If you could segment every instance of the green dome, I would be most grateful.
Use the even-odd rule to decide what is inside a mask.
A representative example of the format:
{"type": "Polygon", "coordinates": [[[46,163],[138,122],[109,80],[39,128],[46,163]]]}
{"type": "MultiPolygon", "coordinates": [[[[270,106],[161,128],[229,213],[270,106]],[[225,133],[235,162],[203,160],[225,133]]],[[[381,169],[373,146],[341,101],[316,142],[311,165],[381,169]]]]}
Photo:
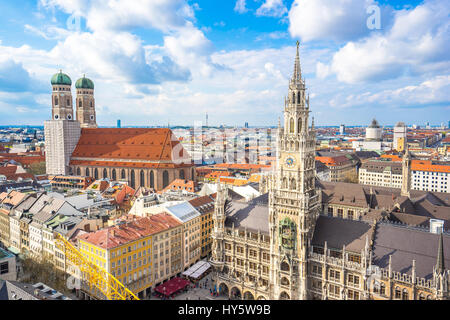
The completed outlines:
{"type": "Polygon", "coordinates": [[[52,76],[51,80],[51,84],[54,85],[71,85],[72,83],[72,82],[69,76],[65,74],[60,70],[60,72],[52,76]]]}
{"type": "Polygon", "coordinates": [[[75,84],[75,85],[77,89],[83,88],[84,89],[94,89],[94,85],[93,81],[89,79],[84,76],[83,77],[83,78],[78,79],[75,84]]]}

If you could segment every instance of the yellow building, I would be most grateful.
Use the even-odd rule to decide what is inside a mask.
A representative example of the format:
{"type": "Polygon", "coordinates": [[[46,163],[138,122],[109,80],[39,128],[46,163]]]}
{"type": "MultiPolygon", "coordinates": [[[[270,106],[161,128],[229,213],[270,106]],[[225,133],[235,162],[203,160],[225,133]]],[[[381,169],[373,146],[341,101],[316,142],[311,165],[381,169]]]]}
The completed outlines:
{"type": "MultiPolygon", "coordinates": [[[[78,247],[82,255],[92,263],[105,270],[117,278],[125,286],[140,298],[143,298],[150,294],[153,283],[152,275],[153,259],[152,255],[153,243],[152,236],[163,231],[180,226],[179,222],[168,214],[159,214],[151,217],[138,218],[127,216],[119,224],[95,232],[83,234],[78,237],[78,247]]],[[[95,297],[102,298],[98,292],[87,292],[95,297]]]]}

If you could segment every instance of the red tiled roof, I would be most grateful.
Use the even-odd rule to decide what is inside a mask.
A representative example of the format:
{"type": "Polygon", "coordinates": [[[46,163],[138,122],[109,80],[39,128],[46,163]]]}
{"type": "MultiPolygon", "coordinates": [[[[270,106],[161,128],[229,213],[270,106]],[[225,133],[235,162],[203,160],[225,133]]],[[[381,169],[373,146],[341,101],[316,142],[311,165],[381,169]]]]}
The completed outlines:
{"type": "MultiPolygon", "coordinates": [[[[167,213],[161,213],[152,216],[140,218],[126,222],[124,224],[106,228],[95,232],[79,235],[78,239],[85,241],[102,248],[109,249],[131,242],[135,241],[147,236],[158,233],[171,228],[179,226],[181,223],[167,213]]],[[[127,217],[128,221],[131,217],[127,217]]]]}
{"type": "Polygon", "coordinates": [[[17,166],[13,165],[7,165],[9,166],[0,167],[0,175],[2,175],[6,176],[7,180],[12,180],[16,181],[20,178],[27,179],[34,179],[34,178],[33,174],[27,173],[16,173],[17,169],[17,166]]]}
{"type": "MultiPolygon", "coordinates": [[[[173,161],[175,157],[187,157],[188,155],[178,140],[174,136],[171,130],[166,128],[83,128],[81,134],[81,136],[75,149],[72,154],[72,158],[91,158],[95,163],[98,158],[108,159],[144,160],[153,162],[160,161],[173,161]]],[[[136,162],[129,163],[121,162],[112,164],[108,161],[98,161],[98,164],[90,164],[102,166],[108,163],[108,166],[126,166],[145,167],[152,166],[155,164],[136,162]]],[[[90,160],[73,159],[70,164],[84,164],[90,160]]],[[[174,164],[159,164],[160,167],[169,167],[174,164]]]]}

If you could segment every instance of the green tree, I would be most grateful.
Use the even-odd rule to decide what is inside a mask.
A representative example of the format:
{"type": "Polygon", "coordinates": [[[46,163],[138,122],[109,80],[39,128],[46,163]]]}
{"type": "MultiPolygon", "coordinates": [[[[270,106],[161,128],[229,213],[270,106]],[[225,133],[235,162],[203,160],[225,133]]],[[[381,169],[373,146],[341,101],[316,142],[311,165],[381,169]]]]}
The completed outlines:
{"type": "Polygon", "coordinates": [[[43,162],[39,162],[33,163],[31,164],[28,170],[28,172],[34,175],[41,175],[46,173],[46,164],[44,160],[43,162]]]}

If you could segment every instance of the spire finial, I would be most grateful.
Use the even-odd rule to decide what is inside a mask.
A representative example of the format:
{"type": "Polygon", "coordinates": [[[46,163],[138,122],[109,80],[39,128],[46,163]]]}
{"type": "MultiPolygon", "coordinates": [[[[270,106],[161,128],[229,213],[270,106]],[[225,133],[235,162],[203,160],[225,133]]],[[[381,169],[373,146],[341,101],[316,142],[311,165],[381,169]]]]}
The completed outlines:
{"type": "Polygon", "coordinates": [[[299,46],[300,44],[298,40],[297,39],[296,46],[296,56],[294,66],[294,71],[292,79],[293,81],[297,81],[301,79],[301,72],[299,54],[299,46]]]}
{"type": "Polygon", "coordinates": [[[443,242],[443,233],[442,230],[439,236],[439,242],[438,253],[437,258],[436,269],[438,273],[443,273],[445,269],[444,257],[443,242]]]}

